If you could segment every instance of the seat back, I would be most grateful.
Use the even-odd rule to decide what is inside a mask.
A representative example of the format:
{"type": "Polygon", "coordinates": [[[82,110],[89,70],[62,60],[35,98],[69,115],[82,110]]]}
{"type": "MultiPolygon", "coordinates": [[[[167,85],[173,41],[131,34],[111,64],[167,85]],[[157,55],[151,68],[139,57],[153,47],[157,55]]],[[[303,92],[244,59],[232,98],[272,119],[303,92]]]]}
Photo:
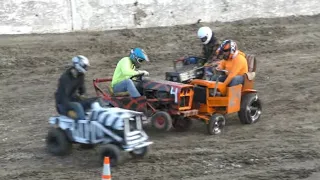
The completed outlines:
{"type": "Polygon", "coordinates": [[[246,57],[248,65],[248,72],[256,72],[256,66],[257,62],[256,61],[256,57],[252,54],[246,54],[246,57]]]}
{"type": "Polygon", "coordinates": [[[256,74],[256,68],[257,64],[256,57],[252,54],[246,54],[245,58],[246,58],[248,66],[248,71],[245,75],[244,85],[243,86],[242,91],[246,90],[247,89],[253,89],[254,87],[254,81],[256,74]]]}

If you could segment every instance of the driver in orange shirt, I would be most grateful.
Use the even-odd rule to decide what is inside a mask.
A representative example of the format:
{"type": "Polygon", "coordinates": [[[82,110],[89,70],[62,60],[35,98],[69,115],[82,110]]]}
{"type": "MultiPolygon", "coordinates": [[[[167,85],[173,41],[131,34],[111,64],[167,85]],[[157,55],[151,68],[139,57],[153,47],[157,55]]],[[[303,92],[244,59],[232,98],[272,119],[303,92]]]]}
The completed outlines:
{"type": "MultiPolygon", "coordinates": [[[[216,53],[218,54],[222,54],[223,55],[223,59],[220,63],[217,68],[217,70],[226,70],[226,75],[223,75],[219,77],[219,82],[223,82],[224,86],[225,87],[220,90],[222,94],[226,94],[226,87],[234,86],[239,84],[243,84],[244,82],[244,74],[248,72],[248,66],[247,61],[245,57],[245,54],[239,50],[238,49],[236,42],[232,40],[227,40],[223,41],[219,48],[218,48],[216,53]]],[[[214,76],[210,79],[214,81],[218,78],[218,76],[214,76]]]]}

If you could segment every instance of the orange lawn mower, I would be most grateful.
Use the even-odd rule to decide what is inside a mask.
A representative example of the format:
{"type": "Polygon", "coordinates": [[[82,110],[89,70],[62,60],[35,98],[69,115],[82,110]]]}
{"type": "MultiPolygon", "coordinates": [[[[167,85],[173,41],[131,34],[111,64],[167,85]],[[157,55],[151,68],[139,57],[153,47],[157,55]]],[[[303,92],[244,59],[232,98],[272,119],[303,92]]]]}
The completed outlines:
{"type": "MultiPolygon", "coordinates": [[[[193,109],[198,109],[198,113],[191,118],[204,120],[207,126],[207,130],[209,134],[219,134],[221,130],[225,125],[225,115],[233,113],[237,113],[241,123],[246,124],[250,124],[254,123],[260,119],[262,111],[262,105],[257,93],[257,92],[254,88],[254,80],[256,73],[256,58],[252,55],[247,55],[246,57],[248,64],[249,72],[244,75],[244,84],[240,84],[232,87],[227,87],[227,92],[224,96],[220,93],[220,89],[222,89],[223,84],[218,81],[220,76],[225,74],[225,71],[220,71],[216,69],[216,74],[218,77],[216,81],[210,81],[202,79],[188,79],[188,77],[196,77],[198,71],[199,72],[200,68],[195,68],[194,70],[188,71],[188,75],[183,74],[186,72],[179,73],[180,72],[175,72],[175,77],[180,77],[177,79],[183,79],[183,81],[189,84],[194,86],[193,109]]],[[[166,73],[166,79],[172,79],[174,78],[168,77],[171,73],[166,73]]]]}

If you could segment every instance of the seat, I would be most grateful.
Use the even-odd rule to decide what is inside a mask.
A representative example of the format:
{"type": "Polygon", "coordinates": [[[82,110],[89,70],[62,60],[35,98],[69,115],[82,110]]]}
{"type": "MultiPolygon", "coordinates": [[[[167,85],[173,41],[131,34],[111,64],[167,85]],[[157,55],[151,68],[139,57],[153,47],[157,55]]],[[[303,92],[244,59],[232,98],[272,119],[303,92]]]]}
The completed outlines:
{"type": "Polygon", "coordinates": [[[247,54],[246,57],[248,65],[248,73],[246,73],[247,76],[250,81],[254,79],[256,75],[256,66],[257,62],[256,61],[256,57],[252,54],[247,54]]]}
{"type": "Polygon", "coordinates": [[[257,64],[256,57],[252,54],[246,54],[245,58],[246,58],[248,66],[248,71],[245,75],[244,82],[242,89],[242,91],[248,90],[249,89],[253,89],[254,87],[254,81],[256,74],[256,68],[257,64]]]}
{"type": "Polygon", "coordinates": [[[130,96],[129,92],[122,92],[114,93],[112,88],[109,86],[107,86],[107,90],[110,95],[112,96],[121,97],[130,96]]]}

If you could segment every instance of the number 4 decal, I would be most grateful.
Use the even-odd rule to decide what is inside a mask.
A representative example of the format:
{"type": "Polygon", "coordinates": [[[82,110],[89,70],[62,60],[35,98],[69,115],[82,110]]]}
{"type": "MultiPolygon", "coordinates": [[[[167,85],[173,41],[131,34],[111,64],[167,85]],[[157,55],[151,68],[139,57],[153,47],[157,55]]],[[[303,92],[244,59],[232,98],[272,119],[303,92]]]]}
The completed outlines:
{"type": "Polygon", "coordinates": [[[175,97],[175,103],[178,103],[178,88],[171,87],[170,94],[174,95],[175,97]]]}

